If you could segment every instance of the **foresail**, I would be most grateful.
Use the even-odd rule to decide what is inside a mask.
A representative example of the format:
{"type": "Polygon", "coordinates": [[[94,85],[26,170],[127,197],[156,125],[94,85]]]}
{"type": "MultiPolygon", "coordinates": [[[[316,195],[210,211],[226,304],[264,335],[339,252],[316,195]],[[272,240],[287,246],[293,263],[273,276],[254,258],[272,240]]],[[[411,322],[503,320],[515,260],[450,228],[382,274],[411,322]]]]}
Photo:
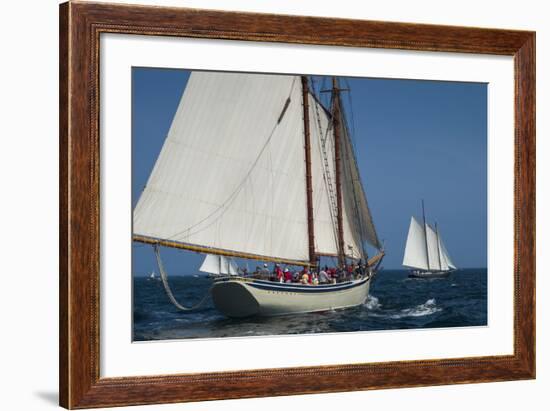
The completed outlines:
{"type": "Polygon", "coordinates": [[[440,244],[442,255],[442,259],[443,257],[447,265],[450,269],[457,269],[457,268],[452,261],[444,244],[440,236],[440,244]]]}
{"type": "MultiPolygon", "coordinates": [[[[334,132],[329,114],[314,97],[310,95],[310,109],[313,197],[315,240],[316,252],[323,255],[338,255],[337,224],[337,207],[335,203],[336,188],[334,146],[334,132]]],[[[342,155],[341,167],[343,207],[342,213],[344,240],[344,253],[351,258],[364,258],[363,251],[363,240],[377,248],[381,249],[363,188],[352,144],[344,124],[341,131],[342,139],[341,145],[342,155]]]]}
{"type": "Polygon", "coordinates": [[[428,269],[439,270],[438,247],[435,231],[426,223],[426,234],[427,238],[428,256],[429,260],[428,269]]]}
{"type": "Polygon", "coordinates": [[[382,249],[368,204],[366,195],[363,186],[352,142],[344,120],[342,123],[343,127],[342,140],[342,179],[344,214],[345,219],[344,226],[344,235],[346,243],[353,241],[354,245],[362,251],[361,241],[365,241],[377,249],[382,249]]]}
{"type": "Polygon", "coordinates": [[[335,193],[331,194],[330,185],[335,189],[334,154],[334,136],[329,116],[319,102],[310,94],[309,99],[309,105],[311,152],[312,186],[313,190],[313,204],[315,249],[318,254],[325,255],[338,255],[336,208],[335,199],[331,200],[331,195],[335,197],[335,193]]]}
{"type": "Polygon", "coordinates": [[[294,76],[229,73],[192,72],[160,154],[134,211],[134,235],[203,247],[207,249],[226,250],[249,255],[271,257],[300,262],[309,261],[308,248],[303,116],[300,79],[294,76]]]}
{"type": "Polygon", "coordinates": [[[438,237],[436,232],[430,225],[426,225],[426,228],[428,236],[428,244],[430,265],[429,266],[430,269],[435,270],[447,271],[449,268],[446,258],[441,246],[441,238],[438,242],[438,237]]]}
{"type": "Polygon", "coordinates": [[[422,225],[413,217],[411,217],[411,221],[408,233],[403,261],[403,265],[411,268],[428,270],[428,264],[426,251],[425,234],[422,225]]]}

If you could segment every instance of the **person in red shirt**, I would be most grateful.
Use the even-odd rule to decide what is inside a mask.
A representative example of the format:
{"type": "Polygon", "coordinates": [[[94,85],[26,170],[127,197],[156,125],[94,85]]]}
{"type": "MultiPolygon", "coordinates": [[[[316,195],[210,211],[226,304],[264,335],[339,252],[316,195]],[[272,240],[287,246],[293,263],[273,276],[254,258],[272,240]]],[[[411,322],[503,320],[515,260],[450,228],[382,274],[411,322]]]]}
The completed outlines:
{"type": "Polygon", "coordinates": [[[277,281],[281,283],[284,282],[284,276],[283,271],[279,265],[277,264],[275,269],[276,279],[277,281]]]}
{"type": "Polygon", "coordinates": [[[353,278],[353,274],[354,268],[352,264],[348,264],[346,268],[347,276],[345,277],[349,280],[352,280],[353,278]]]}
{"type": "Polygon", "coordinates": [[[290,272],[288,268],[285,268],[284,273],[285,282],[287,283],[291,283],[293,278],[292,272],[290,272]]]}

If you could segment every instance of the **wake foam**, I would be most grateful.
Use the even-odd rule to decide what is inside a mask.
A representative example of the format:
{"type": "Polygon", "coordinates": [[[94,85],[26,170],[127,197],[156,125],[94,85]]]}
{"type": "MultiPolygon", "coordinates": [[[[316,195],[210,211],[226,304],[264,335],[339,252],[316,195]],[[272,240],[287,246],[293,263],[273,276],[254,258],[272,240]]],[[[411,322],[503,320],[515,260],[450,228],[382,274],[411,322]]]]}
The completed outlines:
{"type": "MultiPolygon", "coordinates": [[[[399,319],[409,317],[419,317],[431,315],[436,313],[442,311],[442,309],[436,305],[436,300],[433,298],[429,299],[424,303],[411,308],[406,308],[399,311],[395,312],[370,313],[369,315],[376,317],[381,317],[393,319],[399,319]]],[[[366,307],[370,310],[374,310],[379,309],[381,305],[376,297],[369,296],[369,298],[365,303],[366,307]]]]}
{"type": "Polygon", "coordinates": [[[367,297],[367,299],[364,304],[367,309],[370,310],[376,310],[381,308],[382,306],[379,302],[378,298],[369,294],[367,297]]]}

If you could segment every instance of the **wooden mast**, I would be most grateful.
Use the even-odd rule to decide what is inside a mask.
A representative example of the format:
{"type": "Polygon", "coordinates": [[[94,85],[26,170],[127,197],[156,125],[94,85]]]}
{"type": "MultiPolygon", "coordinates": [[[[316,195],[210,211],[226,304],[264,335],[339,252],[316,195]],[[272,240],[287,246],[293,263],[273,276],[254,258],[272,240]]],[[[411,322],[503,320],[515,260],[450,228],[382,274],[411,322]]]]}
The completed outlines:
{"type": "Polygon", "coordinates": [[[335,171],[336,194],[337,206],[337,223],[338,257],[338,261],[340,268],[345,265],[344,235],[343,232],[342,191],[341,176],[341,122],[340,91],[338,81],[336,77],[332,77],[333,112],[332,112],[334,136],[335,171]]]}
{"type": "Polygon", "coordinates": [[[310,265],[315,266],[317,261],[317,257],[315,251],[314,222],[313,207],[312,169],[311,162],[311,145],[309,115],[309,89],[307,76],[301,76],[302,88],[303,117],[304,127],[304,140],[305,158],[306,180],[306,195],[307,209],[308,231],[309,255],[310,265]]]}

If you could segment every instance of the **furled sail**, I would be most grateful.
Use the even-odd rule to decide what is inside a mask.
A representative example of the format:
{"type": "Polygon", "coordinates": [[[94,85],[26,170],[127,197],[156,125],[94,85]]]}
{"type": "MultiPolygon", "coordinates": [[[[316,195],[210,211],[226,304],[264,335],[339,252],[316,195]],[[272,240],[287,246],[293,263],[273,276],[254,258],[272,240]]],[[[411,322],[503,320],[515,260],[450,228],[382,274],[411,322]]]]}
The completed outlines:
{"type": "Polygon", "coordinates": [[[202,72],[192,72],[160,154],[134,211],[134,235],[196,246],[199,250],[218,254],[227,251],[246,257],[262,259],[268,257],[297,262],[308,261],[307,209],[306,204],[303,116],[300,81],[297,76],[202,72]]]}
{"type": "Polygon", "coordinates": [[[420,223],[413,217],[411,217],[411,221],[406,242],[403,265],[411,268],[427,270],[429,269],[426,247],[425,231],[421,223],[420,223]]]}

